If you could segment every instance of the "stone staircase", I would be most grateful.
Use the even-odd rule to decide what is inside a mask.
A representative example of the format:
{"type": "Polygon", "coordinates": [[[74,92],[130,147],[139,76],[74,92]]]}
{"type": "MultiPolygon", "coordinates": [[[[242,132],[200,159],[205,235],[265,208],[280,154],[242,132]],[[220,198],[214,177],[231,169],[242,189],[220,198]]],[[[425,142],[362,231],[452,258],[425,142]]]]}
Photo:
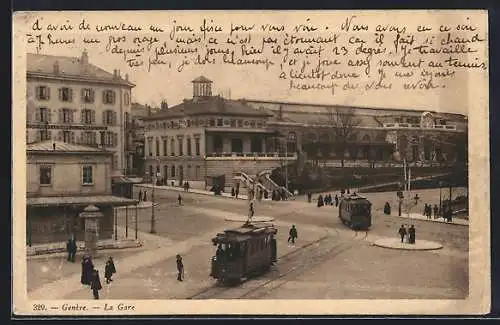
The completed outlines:
{"type": "Polygon", "coordinates": [[[261,178],[262,183],[270,192],[274,190],[280,190],[278,191],[284,190],[288,199],[293,197],[295,195],[288,190],[283,186],[278,185],[278,184],[271,179],[270,176],[272,172],[271,170],[265,170],[259,173],[259,177],[261,178]]]}
{"type": "Polygon", "coordinates": [[[250,189],[253,189],[254,187],[259,190],[264,191],[268,191],[269,193],[269,189],[259,182],[255,183],[254,179],[252,178],[247,174],[243,172],[235,172],[233,178],[233,180],[238,181],[240,184],[240,194],[248,195],[250,189]]]}

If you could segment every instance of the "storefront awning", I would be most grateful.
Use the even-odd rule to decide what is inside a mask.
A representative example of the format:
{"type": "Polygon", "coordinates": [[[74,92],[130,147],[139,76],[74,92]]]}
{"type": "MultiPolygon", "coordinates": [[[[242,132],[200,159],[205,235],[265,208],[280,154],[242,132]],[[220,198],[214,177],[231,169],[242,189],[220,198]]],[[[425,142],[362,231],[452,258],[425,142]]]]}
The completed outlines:
{"type": "Polygon", "coordinates": [[[138,200],[130,199],[127,198],[109,195],[102,196],[87,196],[65,197],[37,197],[27,198],[27,207],[38,207],[61,206],[66,206],[70,205],[74,206],[101,205],[105,204],[109,205],[118,206],[124,206],[138,204],[138,200]]]}

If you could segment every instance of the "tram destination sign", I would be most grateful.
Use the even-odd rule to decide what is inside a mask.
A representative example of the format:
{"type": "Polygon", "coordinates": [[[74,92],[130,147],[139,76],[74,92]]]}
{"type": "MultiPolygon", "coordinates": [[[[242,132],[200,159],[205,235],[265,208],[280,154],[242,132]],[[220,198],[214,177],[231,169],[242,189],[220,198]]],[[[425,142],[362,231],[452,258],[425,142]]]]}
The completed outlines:
{"type": "Polygon", "coordinates": [[[53,125],[33,124],[28,124],[27,126],[28,128],[43,129],[50,129],[71,130],[107,130],[107,126],[102,126],[82,125],[57,125],[51,124],[53,125]]]}

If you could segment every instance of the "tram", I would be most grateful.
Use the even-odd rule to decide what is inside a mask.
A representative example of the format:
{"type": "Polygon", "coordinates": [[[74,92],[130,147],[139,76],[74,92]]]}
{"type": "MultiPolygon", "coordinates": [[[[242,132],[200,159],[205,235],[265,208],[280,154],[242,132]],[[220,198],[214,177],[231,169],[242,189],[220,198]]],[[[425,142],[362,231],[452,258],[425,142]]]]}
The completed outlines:
{"type": "Polygon", "coordinates": [[[277,259],[277,244],[275,236],[278,230],[272,224],[266,223],[245,222],[241,227],[226,230],[222,233],[218,233],[212,240],[213,244],[217,247],[216,255],[212,257],[211,264],[211,276],[224,284],[229,284],[240,283],[242,279],[249,278],[266,272],[277,259]]]}
{"type": "Polygon", "coordinates": [[[371,225],[371,202],[364,197],[355,193],[341,198],[339,205],[339,217],[343,224],[347,225],[352,229],[359,230],[364,229],[364,230],[368,229],[371,225]]]}

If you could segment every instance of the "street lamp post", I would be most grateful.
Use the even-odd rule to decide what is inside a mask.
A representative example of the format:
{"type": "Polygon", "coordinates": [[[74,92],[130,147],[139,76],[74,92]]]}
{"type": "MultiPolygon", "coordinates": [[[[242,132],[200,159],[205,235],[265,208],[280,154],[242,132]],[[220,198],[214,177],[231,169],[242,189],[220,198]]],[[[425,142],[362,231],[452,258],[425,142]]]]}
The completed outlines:
{"type": "Polygon", "coordinates": [[[155,213],[155,192],[156,182],[158,178],[160,173],[155,173],[153,177],[152,176],[153,182],[152,201],[152,207],[151,226],[150,233],[154,234],[156,233],[155,224],[156,226],[155,213]]]}
{"type": "Polygon", "coordinates": [[[439,214],[442,214],[443,213],[442,206],[442,188],[443,184],[440,180],[439,185],[439,214]]]}

